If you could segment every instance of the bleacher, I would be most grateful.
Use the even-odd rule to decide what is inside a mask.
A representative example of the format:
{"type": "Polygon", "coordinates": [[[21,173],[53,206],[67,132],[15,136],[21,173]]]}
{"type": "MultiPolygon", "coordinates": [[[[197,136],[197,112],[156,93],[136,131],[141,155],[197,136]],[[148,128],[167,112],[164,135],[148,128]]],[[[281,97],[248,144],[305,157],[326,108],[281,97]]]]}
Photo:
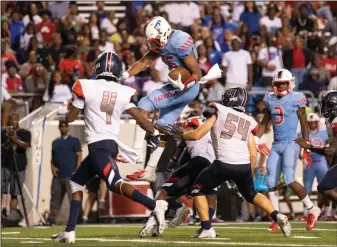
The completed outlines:
{"type": "MultiPolygon", "coordinates": [[[[77,1],[78,6],[78,10],[81,16],[82,16],[88,20],[89,17],[91,13],[97,10],[96,3],[96,1],[77,1]]],[[[126,6],[121,3],[123,2],[119,1],[106,1],[105,4],[105,10],[107,11],[111,10],[115,10],[115,17],[118,19],[123,18],[125,15],[126,6]]]]}

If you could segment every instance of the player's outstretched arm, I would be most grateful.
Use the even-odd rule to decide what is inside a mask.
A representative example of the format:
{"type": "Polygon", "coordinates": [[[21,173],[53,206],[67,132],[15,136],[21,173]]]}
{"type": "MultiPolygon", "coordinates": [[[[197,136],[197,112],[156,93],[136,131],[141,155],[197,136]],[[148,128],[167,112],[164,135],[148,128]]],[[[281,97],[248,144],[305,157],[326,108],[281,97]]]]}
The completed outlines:
{"type": "Polygon", "coordinates": [[[136,120],[137,124],[139,124],[142,129],[146,131],[151,133],[152,135],[155,131],[155,129],[153,125],[147,118],[142,115],[138,109],[139,108],[133,107],[125,111],[129,114],[136,120]]]}
{"type": "Polygon", "coordinates": [[[298,115],[301,127],[301,131],[303,139],[307,141],[309,141],[309,135],[307,121],[307,117],[306,112],[304,107],[297,110],[297,115],[298,115]]]}
{"type": "Polygon", "coordinates": [[[311,151],[321,155],[333,156],[337,155],[337,137],[335,133],[333,140],[328,146],[321,148],[316,147],[311,144],[310,144],[305,140],[302,138],[298,138],[294,141],[298,144],[302,147],[302,148],[311,150],[311,151]]]}
{"type": "Polygon", "coordinates": [[[258,128],[258,130],[256,134],[257,137],[261,138],[264,133],[265,133],[268,126],[271,120],[271,115],[270,111],[266,109],[266,113],[265,113],[263,118],[258,128]]]}
{"type": "Polygon", "coordinates": [[[68,111],[66,115],[66,120],[69,124],[70,123],[76,120],[76,119],[80,113],[81,111],[82,110],[76,107],[71,103],[68,106],[68,111]]]}
{"type": "Polygon", "coordinates": [[[248,143],[248,147],[250,155],[250,160],[252,171],[253,172],[257,162],[257,151],[256,144],[254,139],[254,135],[250,133],[248,143]]]}
{"type": "Polygon", "coordinates": [[[126,79],[131,76],[135,75],[139,73],[146,67],[150,65],[153,61],[159,57],[159,54],[156,53],[152,51],[148,51],[141,59],[133,64],[128,70],[128,71],[123,73],[123,79],[126,79]]]}
{"type": "Polygon", "coordinates": [[[212,128],[217,119],[217,115],[213,115],[205,121],[205,123],[201,125],[196,129],[191,131],[184,132],[182,137],[183,137],[184,140],[190,140],[192,141],[199,140],[209,132],[212,128]]]}
{"type": "MultiPolygon", "coordinates": [[[[199,64],[193,52],[192,51],[189,55],[185,56],[183,60],[186,67],[191,73],[191,77],[189,78],[192,78],[197,82],[201,79],[202,75],[201,70],[199,66],[199,64]]],[[[186,84],[185,82],[182,83],[186,84]]]]}

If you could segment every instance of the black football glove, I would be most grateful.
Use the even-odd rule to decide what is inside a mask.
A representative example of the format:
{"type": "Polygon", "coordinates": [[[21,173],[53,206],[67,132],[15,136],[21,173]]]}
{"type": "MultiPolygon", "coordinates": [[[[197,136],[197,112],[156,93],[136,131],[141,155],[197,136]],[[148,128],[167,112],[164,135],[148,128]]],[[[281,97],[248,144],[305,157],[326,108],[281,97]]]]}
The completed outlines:
{"type": "Polygon", "coordinates": [[[183,135],[183,131],[181,130],[179,126],[175,125],[168,125],[165,127],[165,131],[170,135],[177,136],[181,136],[183,135]]]}
{"type": "Polygon", "coordinates": [[[160,144],[160,136],[159,134],[157,135],[152,134],[152,136],[151,134],[147,145],[150,149],[150,153],[154,152],[159,146],[160,144]]]}
{"type": "Polygon", "coordinates": [[[167,167],[167,171],[169,172],[173,172],[179,165],[179,161],[173,158],[171,159],[170,160],[167,167]]]}

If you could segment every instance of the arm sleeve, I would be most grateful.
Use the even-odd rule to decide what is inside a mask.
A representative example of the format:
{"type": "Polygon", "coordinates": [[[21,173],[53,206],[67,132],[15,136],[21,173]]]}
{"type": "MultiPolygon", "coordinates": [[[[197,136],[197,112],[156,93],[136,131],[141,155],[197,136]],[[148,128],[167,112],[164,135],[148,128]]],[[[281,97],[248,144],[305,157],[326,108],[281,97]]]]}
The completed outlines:
{"type": "Polygon", "coordinates": [[[246,52],[247,56],[247,65],[253,64],[252,63],[251,56],[249,52],[246,52]]]}
{"type": "Polygon", "coordinates": [[[296,99],[296,107],[297,109],[304,108],[306,107],[307,101],[307,100],[304,94],[302,93],[298,93],[296,96],[295,101],[296,99]]]}
{"type": "Polygon", "coordinates": [[[73,100],[73,104],[75,107],[79,109],[83,109],[85,104],[85,99],[82,86],[80,80],[77,80],[74,84],[72,89],[74,98],[73,100]]]}
{"type": "Polygon", "coordinates": [[[228,65],[228,60],[226,54],[226,52],[223,56],[222,62],[222,66],[225,67],[229,66],[228,65]]]}
{"type": "Polygon", "coordinates": [[[194,43],[192,37],[186,33],[184,33],[177,37],[175,42],[173,44],[174,47],[178,56],[183,57],[184,57],[188,55],[192,52],[194,47],[194,43]]]}
{"type": "Polygon", "coordinates": [[[126,103],[123,111],[125,111],[131,108],[137,107],[136,106],[133,101],[133,95],[134,97],[137,93],[137,91],[135,89],[131,88],[130,89],[127,93],[129,95],[124,98],[128,100],[127,101],[126,103]]]}

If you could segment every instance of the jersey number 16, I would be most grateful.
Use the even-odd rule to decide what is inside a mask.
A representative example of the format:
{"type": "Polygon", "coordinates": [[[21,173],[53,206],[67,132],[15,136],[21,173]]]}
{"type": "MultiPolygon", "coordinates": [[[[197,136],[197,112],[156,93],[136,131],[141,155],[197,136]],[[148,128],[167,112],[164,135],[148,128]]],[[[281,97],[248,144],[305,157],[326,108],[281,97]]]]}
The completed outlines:
{"type": "Polygon", "coordinates": [[[106,114],[106,124],[111,124],[111,121],[112,115],[116,101],[117,97],[117,92],[114,92],[104,91],[103,94],[100,108],[101,112],[105,112],[106,114]]]}

